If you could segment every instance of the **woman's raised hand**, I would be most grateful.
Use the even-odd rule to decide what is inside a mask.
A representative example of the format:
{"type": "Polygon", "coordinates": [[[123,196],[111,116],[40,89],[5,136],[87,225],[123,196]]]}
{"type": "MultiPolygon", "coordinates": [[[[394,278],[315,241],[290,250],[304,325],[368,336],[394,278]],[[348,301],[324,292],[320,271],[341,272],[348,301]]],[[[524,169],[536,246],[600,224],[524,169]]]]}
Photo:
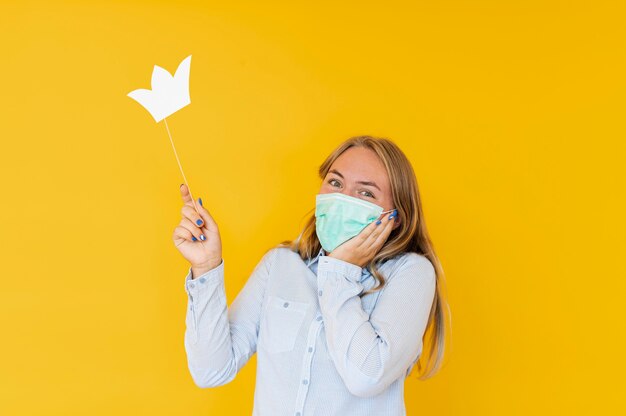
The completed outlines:
{"type": "Polygon", "coordinates": [[[193,279],[204,273],[218,266],[222,260],[222,253],[221,240],[217,224],[207,210],[198,202],[197,206],[199,210],[200,215],[195,211],[192,199],[187,187],[184,183],[180,188],[180,191],[183,202],[182,212],[182,218],[178,226],[174,229],[173,240],[176,247],[187,261],[191,264],[193,279]]]}
{"type": "Polygon", "coordinates": [[[343,260],[361,267],[365,267],[375,256],[385,243],[394,227],[397,215],[397,210],[394,210],[390,215],[383,217],[380,221],[372,222],[362,230],[359,234],[336,247],[328,256],[343,260]]]}

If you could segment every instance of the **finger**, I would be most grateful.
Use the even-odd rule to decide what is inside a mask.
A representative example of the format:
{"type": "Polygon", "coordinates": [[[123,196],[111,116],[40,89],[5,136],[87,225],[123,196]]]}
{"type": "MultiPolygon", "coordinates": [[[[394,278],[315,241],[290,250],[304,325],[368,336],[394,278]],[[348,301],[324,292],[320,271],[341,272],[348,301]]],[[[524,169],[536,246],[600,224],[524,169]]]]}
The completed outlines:
{"type": "Polygon", "coordinates": [[[180,223],[180,226],[184,227],[186,229],[198,240],[202,241],[206,241],[206,235],[205,235],[203,230],[192,222],[192,221],[187,218],[183,218],[180,223]],[[202,237],[204,234],[204,240],[202,237]]]}
{"type": "Polygon", "coordinates": [[[394,220],[389,218],[393,214],[389,214],[380,219],[381,223],[377,225],[374,229],[362,243],[362,247],[368,248],[375,244],[375,242],[381,234],[385,232],[385,229],[388,223],[393,223],[394,220]]]}
{"type": "Polygon", "coordinates": [[[179,225],[174,230],[174,237],[175,237],[186,240],[187,241],[193,242],[193,238],[192,240],[193,235],[188,229],[179,225]]]}
{"type": "Polygon", "coordinates": [[[198,209],[202,218],[207,225],[208,227],[209,225],[213,228],[217,229],[217,224],[213,218],[213,217],[209,211],[209,210],[202,206],[202,204],[198,204],[198,209]]]}
{"type": "Polygon", "coordinates": [[[200,227],[206,227],[209,231],[214,233],[218,233],[218,228],[217,224],[207,209],[203,207],[199,203],[197,204],[198,210],[197,212],[192,206],[188,205],[184,205],[181,209],[182,216],[188,218],[200,227]],[[198,225],[198,220],[202,222],[198,225]]]}
{"type": "Polygon", "coordinates": [[[383,246],[391,232],[393,228],[393,225],[395,221],[395,217],[391,219],[387,217],[381,225],[382,227],[379,232],[375,239],[372,243],[373,248],[377,251],[381,247],[383,246]]]}
{"type": "Polygon", "coordinates": [[[372,233],[378,228],[378,226],[375,221],[374,221],[369,224],[358,234],[354,237],[356,246],[359,246],[366,242],[369,238],[372,233]]]}
{"type": "Polygon", "coordinates": [[[199,227],[201,227],[205,225],[205,221],[201,216],[192,206],[188,205],[184,205],[181,209],[181,213],[183,218],[187,218],[188,219],[199,227]]]}
{"type": "Polygon", "coordinates": [[[203,226],[207,227],[211,232],[218,232],[218,226],[217,224],[208,210],[199,203],[197,205],[199,212],[199,213],[203,220],[203,226]]]}
{"type": "Polygon", "coordinates": [[[186,184],[182,184],[180,187],[181,198],[182,198],[184,204],[188,204],[193,206],[193,203],[191,195],[188,188],[186,184]]]}
{"type": "Polygon", "coordinates": [[[373,241],[377,238],[380,233],[382,228],[382,221],[385,221],[391,214],[383,214],[384,216],[371,223],[359,234],[358,243],[359,246],[363,245],[367,246],[371,245],[373,241]],[[381,221],[379,225],[378,221],[381,221]]]}

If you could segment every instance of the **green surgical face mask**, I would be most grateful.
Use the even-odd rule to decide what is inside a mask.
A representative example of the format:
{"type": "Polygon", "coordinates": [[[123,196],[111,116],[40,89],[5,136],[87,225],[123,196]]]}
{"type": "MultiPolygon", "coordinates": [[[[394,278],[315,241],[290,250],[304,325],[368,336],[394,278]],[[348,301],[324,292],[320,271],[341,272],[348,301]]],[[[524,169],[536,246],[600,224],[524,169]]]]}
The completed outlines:
{"type": "Polygon", "coordinates": [[[354,197],[339,193],[316,194],[316,232],[323,249],[327,252],[332,252],[336,247],[360,233],[364,228],[372,222],[377,220],[381,214],[394,211],[392,210],[382,212],[383,208],[373,203],[354,197]]]}

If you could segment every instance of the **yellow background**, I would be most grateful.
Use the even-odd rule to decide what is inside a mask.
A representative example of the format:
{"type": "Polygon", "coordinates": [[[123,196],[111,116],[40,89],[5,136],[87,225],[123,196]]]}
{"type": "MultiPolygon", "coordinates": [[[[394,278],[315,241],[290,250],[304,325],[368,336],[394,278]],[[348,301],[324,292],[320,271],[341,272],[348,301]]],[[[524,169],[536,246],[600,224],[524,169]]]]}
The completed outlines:
{"type": "Polygon", "coordinates": [[[180,217],[179,184],[183,182],[163,123],[156,124],[147,111],[125,94],[137,88],[149,88],[154,63],[172,72],[191,53],[190,105],[167,119],[192,191],[215,216],[223,236],[227,295],[230,304],[265,250],[283,239],[296,237],[318,190],[317,166],[340,141],[357,134],[385,135],[398,143],[415,166],[429,229],[446,272],[453,325],[452,350],[440,375],[426,382],[406,380],[408,415],[623,414],[624,406],[624,277],[624,187],[626,91],[626,15],[623,1],[439,1],[427,2],[199,2],[181,1],[49,2],[3,1],[0,6],[1,106],[0,114],[2,199],[0,216],[2,284],[0,294],[0,415],[251,415],[256,355],[232,383],[215,389],[196,388],[187,370],[183,339],[187,297],[182,283],[188,267],[170,239],[180,217]]]}

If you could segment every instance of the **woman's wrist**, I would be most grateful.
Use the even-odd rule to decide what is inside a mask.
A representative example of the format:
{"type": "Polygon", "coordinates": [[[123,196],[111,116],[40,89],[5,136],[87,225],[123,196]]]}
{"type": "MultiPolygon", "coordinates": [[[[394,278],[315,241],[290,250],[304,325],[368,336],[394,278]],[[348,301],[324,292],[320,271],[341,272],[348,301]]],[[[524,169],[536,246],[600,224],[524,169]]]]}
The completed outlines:
{"type": "Polygon", "coordinates": [[[219,260],[215,261],[210,261],[206,263],[199,265],[192,265],[191,268],[192,275],[192,279],[195,279],[200,276],[208,272],[209,271],[214,269],[220,265],[222,261],[221,257],[219,260]]]}

